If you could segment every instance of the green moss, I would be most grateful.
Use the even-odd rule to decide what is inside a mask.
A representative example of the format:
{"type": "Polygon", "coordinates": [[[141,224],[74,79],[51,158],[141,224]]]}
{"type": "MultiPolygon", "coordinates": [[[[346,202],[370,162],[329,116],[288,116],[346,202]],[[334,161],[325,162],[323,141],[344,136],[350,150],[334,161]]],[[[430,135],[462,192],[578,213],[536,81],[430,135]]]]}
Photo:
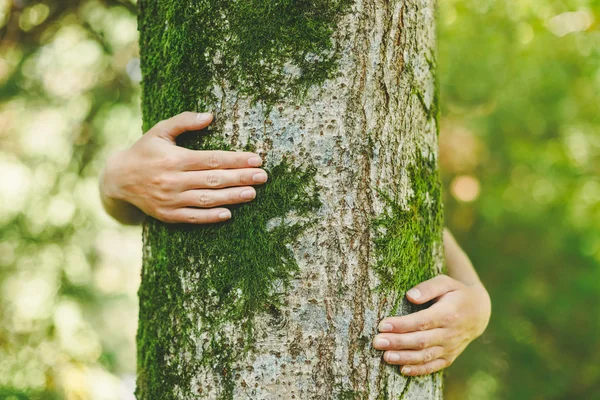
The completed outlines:
{"type": "Polygon", "coordinates": [[[338,385],[338,390],[339,390],[335,398],[337,400],[354,400],[358,398],[359,398],[359,396],[354,390],[346,389],[339,389],[339,387],[342,385],[338,385]]]}
{"type": "Polygon", "coordinates": [[[256,0],[234,1],[200,0],[140,0],[139,30],[143,80],[143,116],[146,130],[160,120],[182,111],[207,110],[216,103],[212,91],[213,85],[227,83],[250,98],[253,103],[262,102],[266,115],[276,102],[288,96],[301,97],[311,85],[318,85],[335,74],[339,52],[334,48],[331,36],[339,19],[349,8],[352,0],[256,0]],[[284,67],[287,62],[297,70],[294,74],[285,73],[284,67]]]}
{"type": "Polygon", "coordinates": [[[441,242],[443,223],[441,196],[441,185],[435,159],[426,159],[418,150],[416,158],[407,169],[412,186],[413,193],[407,207],[403,207],[398,192],[393,188],[390,193],[379,191],[387,206],[388,210],[373,221],[376,233],[375,246],[378,259],[375,269],[381,281],[378,289],[389,295],[393,303],[393,313],[397,312],[407,290],[418,283],[434,277],[436,272],[435,265],[436,246],[441,242]]]}

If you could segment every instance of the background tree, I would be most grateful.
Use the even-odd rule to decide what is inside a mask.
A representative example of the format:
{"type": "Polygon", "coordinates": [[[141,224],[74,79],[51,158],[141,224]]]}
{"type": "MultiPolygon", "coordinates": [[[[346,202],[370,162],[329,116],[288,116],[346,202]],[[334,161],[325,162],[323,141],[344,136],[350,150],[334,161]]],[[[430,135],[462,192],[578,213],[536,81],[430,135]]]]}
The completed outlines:
{"type": "Polygon", "coordinates": [[[166,118],[186,110],[214,111],[215,122],[209,132],[196,132],[180,137],[179,144],[192,149],[251,149],[263,155],[271,179],[258,191],[255,201],[232,208],[232,220],[220,224],[173,226],[149,219],[144,229],[144,261],[140,293],[140,318],[138,334],[138,397],[143,399],[166,398],[353,398],[376,399],[398,397],[420,399],[441,397],[440,373],[420,378],[403,378],[397,367],[385,365],[370,343],[381,317],[410,311],[403,301],[405,291],[414,284],[441,271],[441,196],[437,165],[437,99],[434,74],[435,46],[433,1],[374,2],[344,0],[303,2],[260,0],[239,2],[150,0],[139,2],[139,15],[144,131],[166,118]]]}

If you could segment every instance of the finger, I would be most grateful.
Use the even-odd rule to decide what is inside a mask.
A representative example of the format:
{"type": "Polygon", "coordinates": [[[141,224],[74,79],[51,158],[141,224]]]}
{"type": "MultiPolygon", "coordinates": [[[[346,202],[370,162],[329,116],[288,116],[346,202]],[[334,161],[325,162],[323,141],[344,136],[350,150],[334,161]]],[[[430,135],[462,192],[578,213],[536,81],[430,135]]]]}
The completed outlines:
{"type": "Polygon", "coordinates": [[[384,360],[389,364],[402,365],[414,365],[427,363],[443,356],[447,350],[440,346],[435,346],[422,350],[398,351],[386,351],[383,356],[384,360]]]}
{"type": "Polygon", "coordinates": [[[199,130],[205,128],[211,123],[213,118],[211,113],[205,113],[183,112],[171,118],[162,121],[155,125],[151,132],[174,143],[177,136],[185,132],[199,130]]]}
{"type": "Polygon", "coordinates": [[[254,185],[265,183],[268,177],[264,170],[256,168],[241,168],[243,169],[219,170],[195,171],[188,171],[183,173],[182,189],[185,190],[209,188],[222,188],[226,187],[254,185]]]}
{"type": "Polygon", "coordinates": [[[424,364],[407,366],[403,366],[401,369],[401,373],[408,376],[427,375],[435,372],[447,367],[450,363],[446,360],[442,358],[437,359],[424,364]]]}
{"type": "Polygon", "coordinates": [[[418,350],[442,344],[444,337],[444,329],[437,328],[422,332],[413,332],[401,334],[392,334],[386,333],[376,335],[373,342],[374,347],[379,350],[402,350],[407,349],[418,350]]]}
{"type": "Polygon", "coordinates": [[[255,198],[256,192],[254,188],[246,186],[246,187],[227,188],[214,190],[210,189],[190,190],[181,193],[178,197],[177,205],[181,207],[191,207],[210,208],[222,205],[243,203],[248,202],[255,198]]]}
{"type": "Polygon", "coordinates": [[[202,224],[215,223],[225,221],[231,218],[231,212],[226,208],[199,209],[193,208],[180,208],[167,212],[159,213],[156,218],[164,222],[171,223],[202,224]]]}
{"type": "Polygon", "coordinates": [[[189,170],[230,169],[240,168],[257,167],[262,166],[262,160],[258,154],[250,152],[214,150],[191,150],[180,148],[184,153],[182,159],[182,169],[189,170]]]}
{"type": "Polygon", "coordinates": [[[435,277],[419,284],[406,293],[408,300],[416,304],[422,304],[451,291],[456,290],[461,287],[462,284],[458,281],[446,275],[439,275],[435,277]]]}
{"type": "Polygon", "coordinates": [[[408,315],[395,317],[389,317],[382,320],[379,324],[378,328],[380,332],[399,333],[403,333],[429,330],[434,328],[438,328],[445,325],[445,315],[453,310],[445,310],[444,307],[440,307],[437,303],[426,309],[408,315]]]}

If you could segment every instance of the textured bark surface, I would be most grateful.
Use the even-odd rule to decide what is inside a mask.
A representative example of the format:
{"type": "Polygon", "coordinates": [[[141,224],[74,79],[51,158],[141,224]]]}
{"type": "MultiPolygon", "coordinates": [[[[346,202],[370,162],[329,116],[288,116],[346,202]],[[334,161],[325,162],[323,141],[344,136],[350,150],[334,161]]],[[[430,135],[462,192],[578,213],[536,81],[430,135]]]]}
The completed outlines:
{"type": "MultiPolygon", "coordinates": [[[[278,79],[261,79],[261,71],[235,75],[223,71],[230,66],[241,71],[254,65],[231,66],[237,46],[219,46],[237,36],[226,29],[203,49],[196,43],[174,44],[174,40],[193,40],[193,30],[203,30],[198,16],[201,8],[215,2],[187,0],[140,0],[144,127],[184,110],[213,110],[215,117],[211,133],[223,141],[210,142],[198,133],[181,142],[190,148],[252,148],[263,156],[272,178],[253,203],[232,209],[233,220],[211,227],[167,226],[151,219],[144,227],[144,262],[140,300],[140,327],[138,333],[138,399],[219,399],[441,399],[442,374],[406,379],[395,367],[386,365],[370,345],[381,317],[414,311],[402,300],[408,286],[441,272],[441,212],[437,162],[437,99],[435,83],[434,0],[356,0],[330,13],[320,22],[333,46],[312,49],[314,61],[308,68],[284,53],[265,53],[265,76],[278,79]],[[202,58],[224,66],[207,72],[194,70],[194,57],[202,58]],[[315,83],[294,79],[320,64],[327,73],[314,75],[315,83]],[[267,102],[259,101],[267,93],[275,93],[267,102]],[[192,85],[207,89],[194,91],[192,85]]],[[[234,21],[226,6],[221,1],[221,21],[234,21]]],[[[320,13],[308,7],[307,18],[320,13]]],[[[261,18],[279,18],[264,11],[261,18]]],[[[250,21],[245,35],[254,30],[250,21]]],[[[276,29],[285,33],[287,24],[276,29]]]]}

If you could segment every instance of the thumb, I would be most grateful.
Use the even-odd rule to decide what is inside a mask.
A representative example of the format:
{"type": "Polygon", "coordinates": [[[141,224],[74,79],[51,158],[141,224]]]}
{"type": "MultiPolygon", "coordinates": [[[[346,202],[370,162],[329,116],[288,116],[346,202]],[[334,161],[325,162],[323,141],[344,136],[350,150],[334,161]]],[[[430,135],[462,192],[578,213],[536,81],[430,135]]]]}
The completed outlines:
{"type": "Polygon", "coordinates": [[[213,118],[211,113],[205,113],[183,112],[169,119],[164,120],[155,125],[150,131],[149,133],[153,133],[162,138],[174,143],[176,138],[183,133],[189,131],[194,131],[202,129],[208,126],[212,122],[213,118]]]}
{"type": "Polygon", "coordinates": [[[449,292],[456,290],[460,287],[461,283],[454,279],[453,279],[446,275],[438,275],[438,276],[423,282],[410,289],[406,294],[408,300],[415,304],[422,304],[441,296],[449,292]]]}

